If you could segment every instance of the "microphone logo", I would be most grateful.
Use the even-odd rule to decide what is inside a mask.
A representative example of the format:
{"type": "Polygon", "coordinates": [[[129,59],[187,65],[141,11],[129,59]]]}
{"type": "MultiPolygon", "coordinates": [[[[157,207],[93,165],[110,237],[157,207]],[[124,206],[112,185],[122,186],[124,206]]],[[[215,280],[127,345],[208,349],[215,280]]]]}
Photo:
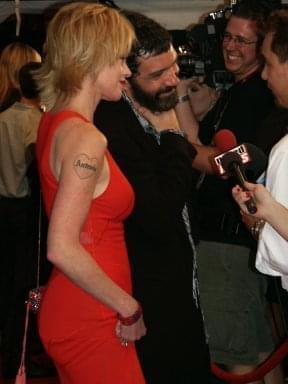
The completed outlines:
{"type": "Polygon", "coordinates": [[[223,160],[228,154],[232,154],[227,156],[233,156],[233,153],[238,159],[242,163],[238,165],[243,165],[247,164],[251,162],[251,158],[245,144],[241,144],[241,145],[235,147],[215,157],[214,156],[214,161],[217,171],[217,173],[221,176],[225,175],[225,174],[229,173],[227,167],[223,166],[223,160]]]}

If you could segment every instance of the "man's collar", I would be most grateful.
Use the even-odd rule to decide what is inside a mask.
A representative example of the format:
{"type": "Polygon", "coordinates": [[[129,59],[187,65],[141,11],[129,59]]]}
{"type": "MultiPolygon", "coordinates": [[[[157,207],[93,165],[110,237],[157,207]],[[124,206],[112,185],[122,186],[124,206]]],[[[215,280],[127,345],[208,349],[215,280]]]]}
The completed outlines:
{"type": "Polygon", "coordinates": [[[130,106],[136,117],[146,133],[153,135],[158,141],[160,136],[159,134],[154,128],[148,120],[141,114],[139,112],[135,107],[133,100],[127,93],[123,91],[122,94],[123,98],[130,106]]]}

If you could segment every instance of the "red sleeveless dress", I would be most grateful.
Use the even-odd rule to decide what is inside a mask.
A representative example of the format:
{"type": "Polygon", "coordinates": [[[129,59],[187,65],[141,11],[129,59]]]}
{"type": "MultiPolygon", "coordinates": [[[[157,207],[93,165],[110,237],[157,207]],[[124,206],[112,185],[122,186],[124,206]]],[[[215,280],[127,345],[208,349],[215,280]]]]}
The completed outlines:
{"type": "MultiPolygon", "coordinates": [[[[115,334],[116,316],[115,312],[85,292],[75,284],[58,269],[54,268],[43,297],[39,314],[39,329],[41,338],[48,353],[54,361],[62,384],[143,384],[144,380],[136,354],[134,343],[129,343],[127,348],[123,347],[115,334]]],[[[134,194],[130,186],[107,150],[106,155],[110,171],[110,179],[106,190],[98,197],[92,201],[91,207],[80,237],[81,244],[90,254],[109,277],[127,292],[131,293],[131,284],[129,263],[124,238],[123,221],[131,211],[134,203],[134,194]]],[[[73,111],[64,111],[53,115],[48,113],[44,114],[40,123],[36,147],[36,151],[40,172],[40,178],[46,213],[50,216],[55,196],[57,192],[58,184],[51,171],[49,163],[51,148],[51,143],[57,128],[64,120],[75,117],[87,121],[84,117],[73,111]]]]}

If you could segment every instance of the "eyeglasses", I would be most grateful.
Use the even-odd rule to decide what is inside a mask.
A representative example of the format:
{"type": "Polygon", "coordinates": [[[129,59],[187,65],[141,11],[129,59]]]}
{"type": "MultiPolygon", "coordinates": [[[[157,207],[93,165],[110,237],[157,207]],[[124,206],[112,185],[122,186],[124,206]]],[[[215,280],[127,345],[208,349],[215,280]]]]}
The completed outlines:
{"type": "Polygon", "coordinates": [[[229,43],[232,41],[233,41],[235,45],[241,48],[242,47],[247,46],[245,45],[255,44],[259,41],[258,40],[254,41],[250,41],[240,36],[234,36],[227,32],[226,31],[223,35],[223,42],[225,43],[229,43]]]}

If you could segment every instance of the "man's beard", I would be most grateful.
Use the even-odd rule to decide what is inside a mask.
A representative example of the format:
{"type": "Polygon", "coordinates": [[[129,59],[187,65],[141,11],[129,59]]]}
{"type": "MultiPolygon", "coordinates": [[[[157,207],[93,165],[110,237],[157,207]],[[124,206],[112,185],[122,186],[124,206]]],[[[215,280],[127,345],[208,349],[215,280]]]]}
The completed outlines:
{"type": "Polygon", "coordinates": [[[132,93],[134,98],[139,104],[153,112],[160,112],[167,111],[175,107],[178,101],[178,95],[177,97],[176,87],[168,87],[158,92],[153,95],[143,90],[132,77],[129,81],[131,88],[132,93]],[[175,91],[166,96],[163,96],[167,93],[173,91],[171,90],[175,91]]]}

